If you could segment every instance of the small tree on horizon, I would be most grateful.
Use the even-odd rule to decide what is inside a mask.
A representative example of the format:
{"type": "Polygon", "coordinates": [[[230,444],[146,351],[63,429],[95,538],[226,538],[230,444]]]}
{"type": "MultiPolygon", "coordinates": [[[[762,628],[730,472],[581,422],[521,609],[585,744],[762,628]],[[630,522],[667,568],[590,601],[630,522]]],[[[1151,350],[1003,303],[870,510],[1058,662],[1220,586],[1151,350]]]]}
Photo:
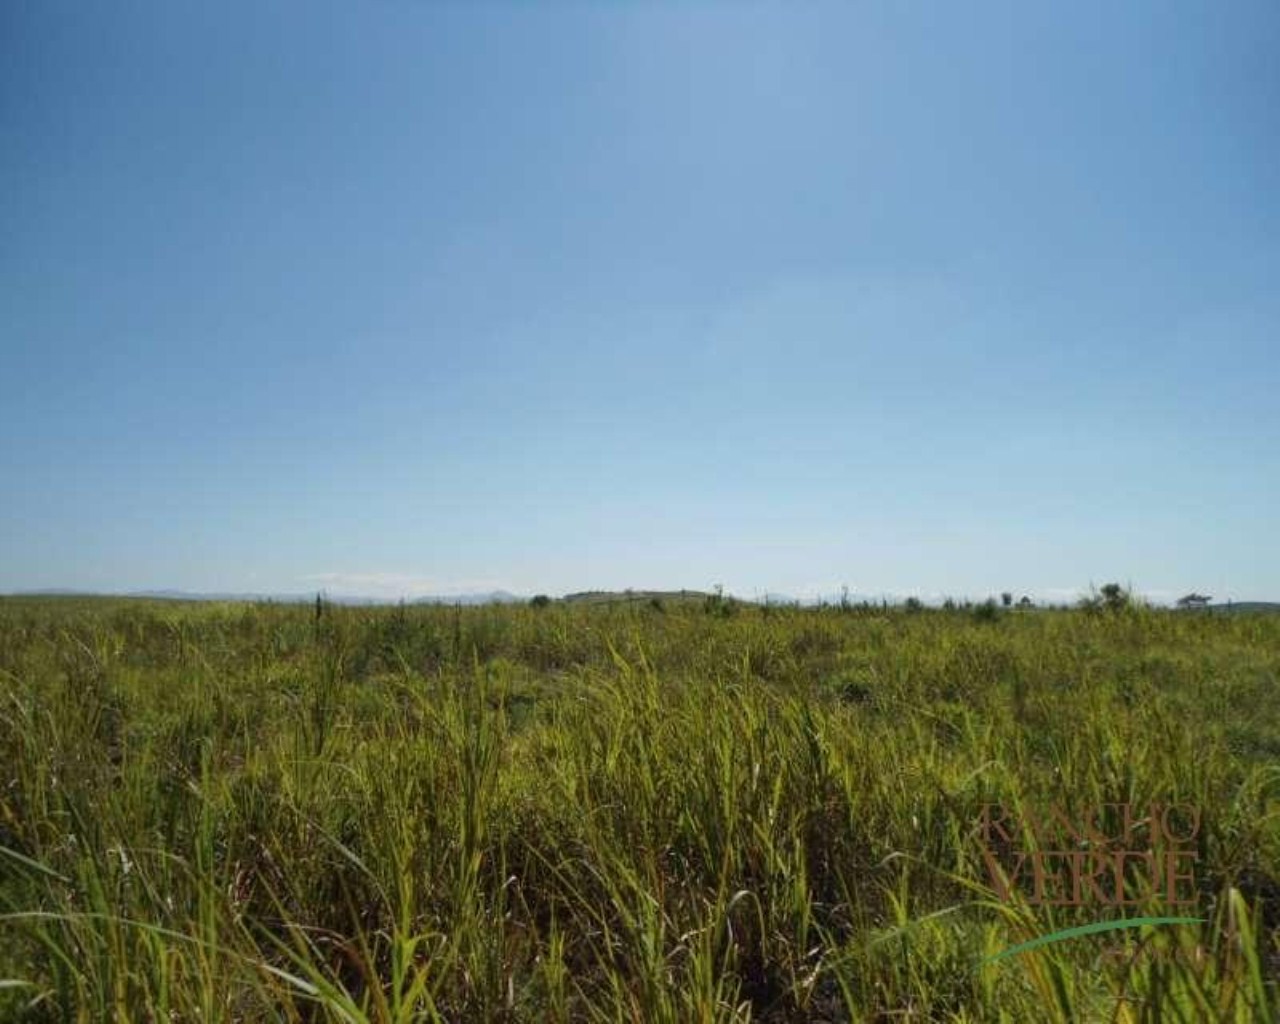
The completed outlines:
{"type": "Polygon", "coordinates": [[[1207,606],[1211,600],[1211,596],[1200,594],[1196,592],[1192,592],[1178,599],[1176,603],[1178,607],[1184,609],[1203,608],[1207,606]]]}
{"type": "Polygon", "coordinates": [[[1132,598],[1129,592],[1119,584],[1113,582],[1103,586],[1100,592],[1104,607],[1111,611],[1120,611],[1130,606],[1132,598]]]}

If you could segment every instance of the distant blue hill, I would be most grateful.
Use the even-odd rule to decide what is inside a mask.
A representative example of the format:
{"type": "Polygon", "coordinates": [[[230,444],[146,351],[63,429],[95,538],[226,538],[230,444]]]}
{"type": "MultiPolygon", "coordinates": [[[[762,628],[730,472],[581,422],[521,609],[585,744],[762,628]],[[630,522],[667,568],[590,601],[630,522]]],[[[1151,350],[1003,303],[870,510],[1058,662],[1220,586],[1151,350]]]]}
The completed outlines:
{"type": "Polygon", "coordinates": [[[1250,613],[1268,612],[1273,613],[1280,612],[1280,602],[1254,601],[1241,602],[1209,604],[1203,611],[1225,614],[1250,613]]]}

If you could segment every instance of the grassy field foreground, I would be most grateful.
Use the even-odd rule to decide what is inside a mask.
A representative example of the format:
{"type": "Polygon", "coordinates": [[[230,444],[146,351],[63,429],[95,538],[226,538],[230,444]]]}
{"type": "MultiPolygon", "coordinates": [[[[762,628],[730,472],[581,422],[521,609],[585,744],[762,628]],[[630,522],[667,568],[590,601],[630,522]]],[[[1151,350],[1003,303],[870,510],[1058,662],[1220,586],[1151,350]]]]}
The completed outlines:
{"type": "MultiPolygon", "coordinates": [[[[1280,616],[1180,614],[1154,610],[996,612],[761,609],[718,601],[578,606],[352,608],[48,599],[0,600],[0,1019],[180,1021],[1133,1021],[1276,1020],[1280,1002],[1280,616]],[[1043,934],[1116,916],[1113,908],[1041,906],[993,890],[976,825],[987,804],[1027,809],[1157,803],[1197,808],[1194,924],[1077,937],[985,963],[984,959],[1043,934]]],[[[1124,914],[1163,913],[1154,894],[1124,914]]]]}

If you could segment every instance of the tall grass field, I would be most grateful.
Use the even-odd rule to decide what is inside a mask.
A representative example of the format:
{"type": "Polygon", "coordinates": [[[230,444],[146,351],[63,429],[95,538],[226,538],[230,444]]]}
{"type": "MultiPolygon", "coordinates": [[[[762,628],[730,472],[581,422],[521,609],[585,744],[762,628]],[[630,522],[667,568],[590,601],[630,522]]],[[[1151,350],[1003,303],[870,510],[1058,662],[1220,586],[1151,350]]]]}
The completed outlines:
{"type": "MultiPolygon", "coordinates": [[[[662,1022],[763,1021],[1254,1022],[1280,1019],[1280,615],[1188,613],[1137,607],[1043,610],[756,607],[721,599],[564,602],[466,608],[154,602],[118,599],[0,599],[0,1020],[28,1022],[662,1022]],[[1141,809],[1171,807],[1195,819],[1176,908],[1159,881],[1134,875],[1125,901],[1040,899],[1017,868],[1045,837],[984,829],[995,806],[1011,821],[1109,808],[1140,848],[1159,845],[1159,822],[1141,809]],[[1090,931],[1085,926],[1173,916],[1185,920],[1090,931]]],[[[1087,853],[1089,838],[1068,834],[1066,844],[1087,853]]]]}

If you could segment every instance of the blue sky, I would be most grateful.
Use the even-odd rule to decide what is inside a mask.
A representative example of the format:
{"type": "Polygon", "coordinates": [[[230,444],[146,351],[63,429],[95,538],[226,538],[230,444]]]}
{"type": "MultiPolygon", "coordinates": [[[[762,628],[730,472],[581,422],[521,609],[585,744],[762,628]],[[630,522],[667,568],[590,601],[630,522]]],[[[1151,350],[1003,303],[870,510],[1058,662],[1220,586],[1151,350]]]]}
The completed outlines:
{"type": "Polygon", "coordinates": [[[764,592],[983,596],[1004,590],[1060,599],[1116,578],[1160,599],[1195,588],[1219,597],[1280,599],[1280,132],[1280,7],[1274,4],[779,4],[83,3],[4,4],[0,25],[0,591],[40,588],[307,591],[395,596],[504,588],[525,593],[634,586],[764,592]]]}

